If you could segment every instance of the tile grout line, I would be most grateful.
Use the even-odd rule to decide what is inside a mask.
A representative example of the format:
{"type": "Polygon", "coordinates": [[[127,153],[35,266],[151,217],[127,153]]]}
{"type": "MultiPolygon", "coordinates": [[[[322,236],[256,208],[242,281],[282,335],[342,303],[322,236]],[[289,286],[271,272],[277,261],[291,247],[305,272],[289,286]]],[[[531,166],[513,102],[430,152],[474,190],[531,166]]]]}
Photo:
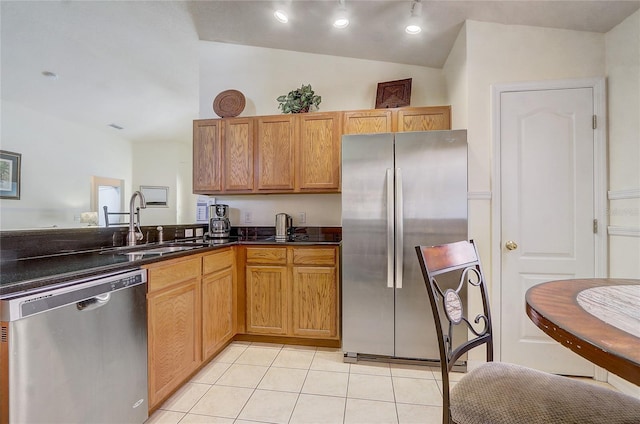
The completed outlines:
{"type": "MultiPolygon", "coordinates": [[[[259,385],[262,381],[273,363],[284,347],[284,345],[281,345],[277,353],[268,365],[267,370],[260,380],[253,389],[252,393],[247,399],[240,410],[237,415],[234,419],[234,423],[237,421],[251,399],[255,393],[259,385]]],[[[245,351],[249,349],[255,343],[251,342],[245,350],[245,351]]],[[[241,356],[237,356],[236,360],[240,357],[241,356]]],[[[235,360],[234,363],[235,365],[235,360]]],[[[248,420],[251,421],[253,420],[248,420]]]]}
{"type": "Polygon", "coordinates": [[[290,424],[299,401],[304,385],[305,384],[308,377],[311,366],[312,365],[315,358],[316,357],[317,349],[313,351],[315,352],[314,353],[308,368],[306,370],[305,378],[304,378],[297,395],[296,401],[292,410],[289,416],[287,423],[290,424]]]}

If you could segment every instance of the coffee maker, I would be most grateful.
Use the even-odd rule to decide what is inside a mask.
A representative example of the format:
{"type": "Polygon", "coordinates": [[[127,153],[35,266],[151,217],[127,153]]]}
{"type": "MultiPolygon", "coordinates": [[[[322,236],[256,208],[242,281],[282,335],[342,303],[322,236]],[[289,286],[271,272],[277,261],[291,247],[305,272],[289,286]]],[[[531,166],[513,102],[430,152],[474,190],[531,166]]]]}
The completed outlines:
{"type": "Polygon", "coordinates": [[[224,204],[209,205],[209,238],[216,239],[224,239],[229,238],[231,227],[229,217],[229,206],[224,204]]]}

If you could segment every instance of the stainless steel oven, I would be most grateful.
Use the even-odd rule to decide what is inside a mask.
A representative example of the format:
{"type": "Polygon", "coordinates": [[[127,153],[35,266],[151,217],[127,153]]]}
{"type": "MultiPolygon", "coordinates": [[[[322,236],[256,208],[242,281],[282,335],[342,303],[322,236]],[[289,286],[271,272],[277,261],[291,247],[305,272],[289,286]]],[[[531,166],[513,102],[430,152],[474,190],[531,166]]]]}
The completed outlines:
{"type": "Polygon", "coordinates": [[[8,421],[14,423],[143,423],[148,415],[147,387],[146,270],[130,270],[125,272],[97,276],[37,292],[9,295],[1,299],[0,319],[2,323],[2,360],[8,364],[8,381],[3,381],[2,391],[6,394],[8,389],[8,421]]]}

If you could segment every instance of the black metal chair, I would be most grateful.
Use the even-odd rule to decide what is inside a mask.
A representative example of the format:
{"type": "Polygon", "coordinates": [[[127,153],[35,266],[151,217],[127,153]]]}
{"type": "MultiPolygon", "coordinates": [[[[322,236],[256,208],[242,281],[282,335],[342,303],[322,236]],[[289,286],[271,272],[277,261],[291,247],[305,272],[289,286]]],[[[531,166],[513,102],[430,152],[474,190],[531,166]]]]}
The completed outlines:
{"type": "MultiPolygon", "coordinates": [[[[120,218],[124,216],[128,218],[131,214],[128,212],[108,212],[108,206],[103,206],[105,222],[105,227],[116,226],[120,226],[129,225],[128,220],[123,222],[120,218]],[[117,217],[118,219],[114,221],[114,220],[111,216],[117,217]]],[[[140,228],[140,209],[141,208],[137,207],[134,213],[135,217],[135,224],[140,228]]]]}
{"type": "Polygon", "coordinates": [[[439,344],[443,390],[443,424],[499,424],[503,423],[542,424],[558,423],[591,424],[640,424],[640,400],[601,386],[539,371],[517,365],[493,361],[493,338],[488,293],[477,250],[473,241],[462,241],[454,243],[432,247],[415,246],[421,267],[434,317],[439,344]],[[448,374],[456,363],[468,350],[485,345],[487,362],[465,374],[461,380],[452,385],[448,374]],[[473,291],[479,292],[483,307],[483,311],[471,319],[459,294],[466,287],[469,297],[473,291]],[[454,340],[453,328],[459,324],[468,328],[469,340],[454,340]]]}

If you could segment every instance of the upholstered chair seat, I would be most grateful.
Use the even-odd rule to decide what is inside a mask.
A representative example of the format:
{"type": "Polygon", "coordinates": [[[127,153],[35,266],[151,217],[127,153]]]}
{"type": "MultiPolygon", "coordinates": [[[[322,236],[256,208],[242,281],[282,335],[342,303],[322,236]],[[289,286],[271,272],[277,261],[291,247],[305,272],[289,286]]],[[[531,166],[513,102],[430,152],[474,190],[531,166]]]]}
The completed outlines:
{"type": "Polygon", "coordinates": [[[499,362],[488,362],[468,373],[451,388],[450,405],[452,419],[459,424],[517,424],[521,423],[534,424],[564,423],[587,424],[608,424],[615,423],[636,424],[640,423],[640,401],[634,398],[595,384],[539,371],[518,365],[499,362]]]}

